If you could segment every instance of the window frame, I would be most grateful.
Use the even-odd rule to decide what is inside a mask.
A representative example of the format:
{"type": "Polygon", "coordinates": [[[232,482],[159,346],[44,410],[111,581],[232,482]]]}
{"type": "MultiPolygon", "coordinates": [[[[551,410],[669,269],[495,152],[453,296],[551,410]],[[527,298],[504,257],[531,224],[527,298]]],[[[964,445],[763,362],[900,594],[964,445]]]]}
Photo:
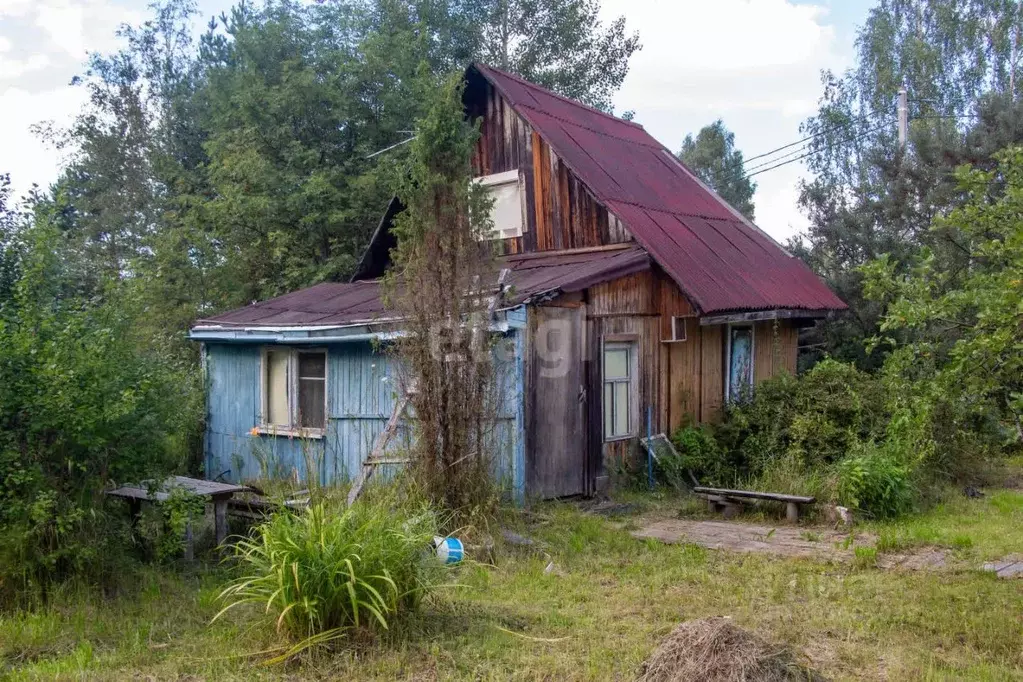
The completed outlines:
{"type": "MultiPolygon", "coordinates": [[[[601,385],[600,390],[602,429],[602,438],[604,443],[620,441],[635,438],[638,434],[639,415],[638,408],[638,339],[630,336],[612,336],[604,338],[601,347],[601,385]],[[616,385],[623,383],[627,385],[627,428],[625,433],[609,435],[606,414],[605,395],[608,384],[616,385]],[[606,375],[606,354],[608,350],[624,350],[628,351],[627,362],[628,377],[609,380],[606,375]]],[[[611,406],[613,414],[615,408],[611,406]]]]}
{"type": "Polygon", "coordinates": [[[496,188],[514,184],[516,188],[519,202],[519,220],[517,229],[507,228],[502,228],[495,223],[492,231],[488,238],[490,240],[501,240],[522,237],[528,230],[528,222],[526,218],[525,199],[525,190],[523,178],[518,168],[474,178],[474,182],[485,188],[496,188]],[[505,234],[509,231],[516,232],[513,234],[505,234]]]}
{"type": "Polygon", "coordinates": [[[284,345],[269,345],[261,347],[260,356],[259,400],[260,406],[256,431],[264,435],[294,437],[317,439],[324,437],[329,419],[329,354],[327,349],[323,347],[297,348],[284,345]],[[300,385],[299,368],[299,357],[303,354],[322,354],[324,359],[323,383],[324,387],[324,418],[322,427],[303,427],[299,425],[299,389],[300,385]],[[269,406],[269,388],[267,380],[269,353],[287,353],[287,385],[288,423],[285,427],[268,422],[269,406]]]}
{"type": "Polygon", "coordinates": [[[725,366],[724,391],[724,400],[727,405],[733,403],[731,386],[732,338],[734,329],[748,329],[750,333],[750,364],[747,384],[751,391],[755,384],[756,340],[755,326],[751,323],[727,323],[726,328],[726,338],[724,362],[725,366]]]}
{"type": "Polygon", "coordinates": [[[687,321],[692,316],[670,316],[670,338],[665,340],[670,343],[682,343],[687,341],[688,325],[687,321]],[[677,332],[680,324],[682,332],[681,337],[677,332]]]}

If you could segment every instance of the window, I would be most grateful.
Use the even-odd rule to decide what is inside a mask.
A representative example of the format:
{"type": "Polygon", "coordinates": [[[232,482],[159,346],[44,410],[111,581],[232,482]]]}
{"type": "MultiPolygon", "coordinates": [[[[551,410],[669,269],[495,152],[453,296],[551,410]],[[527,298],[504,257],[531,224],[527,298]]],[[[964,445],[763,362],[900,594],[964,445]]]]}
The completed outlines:
{"type": "Polygon", "coordinates": [[[261,392],[261,430],[271,433],[310,435],[321,435],[326,425],[326,352],[321,350],[300,350],[277,347],[271,347],[263,350],[261,392]]]}
{"type": "Polygon", "coordinates": [[[754,371],[754,349],[753,328],[749,326],[729,326],[728,331],[726,351],[727,366],[725,394],[726,400],[730,402],[737,402],[747,399],[752,391],[754,371]]]}
{"type": "Polygon", "coordinates": [[[493,238],[498,239],[517,237],[521,236],[524,228],[521,186],[518,169],[479,178],[474,180],[487,189],[494,201],[491,215],[494,229],[493,238]]]}
{"type": "Polygon", "coordinates": [[[604,429],[605,441],[633,436],[633,381],[634,373],[633,364],[635,351],[632,343],[606,343],[603,352],[603,395],[604,429]]]}
{"type": "Polygon", "coordinates": [[[686,317],[678,316],[673,316],[671,319],[671,333],[672,331],[671,341],[679,342],[683,342],[687,340],[686,317]]]}

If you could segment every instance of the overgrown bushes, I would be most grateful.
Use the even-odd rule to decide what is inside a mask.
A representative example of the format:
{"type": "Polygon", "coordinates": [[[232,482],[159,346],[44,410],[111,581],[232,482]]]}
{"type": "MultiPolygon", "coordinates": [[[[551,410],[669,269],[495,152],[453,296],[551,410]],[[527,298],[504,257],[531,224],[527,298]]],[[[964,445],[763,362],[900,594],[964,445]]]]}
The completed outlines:
{"type": "Polygon", "coordinates": [[[159,338],[139,336],[129,291],[114,289],[87,298],[76,291],[73,276],[63,269],[60,235],[42,225],[25,233],[26,248],[19,258],[19,275],[9,295],[0,302],[0,585],[0,603],[39,597],[53,581],[79,575],[93,581],[115,571],[109,565],[124,555],[124,544],[129,538],[126,524],[108,514],[101,490],[110,483],[137,480],[166,472],[186,460],[201,422],[201,385],[193,368],[159,338]]]}
{"type": "Polygon", "coordinates": [[[682,481],[679,471],[690,470],[703,484],[755,488],[785,493],[806,494],[856,508],[878,518],[906,513],[934,481],[968,478],[981,468],[980,462],[998,447],[1001,432],[990,423],[989,413],[943,396],[922,392],[922,384],[892,370],[869,375],[848,364],[826,359],[797,379],[786,374],[761,383],[748,401],[728,406],[720,423],[711,426],[682,428],[672,435],[679,461],[662,463],[662,469],[682,481]]]}
{"type": "Polygon", "coordinates": [[[443,575],[445,569],[428,549],[438,529],[438,519],[427,505],[411,503],[395,504],[393,499],[362,498],[349,507],[324,500],[299,513],[282,512],[257,528],[251,539],[242,539],[235,547],[244,575],[233,581],[219,596],[228,603],[220,613],[243,604],[256,604],[289,643],[280,659],[287,658],[311,646],[345,637],[353,628],[388,629],[393,620],[414,609],[443,575]]]}

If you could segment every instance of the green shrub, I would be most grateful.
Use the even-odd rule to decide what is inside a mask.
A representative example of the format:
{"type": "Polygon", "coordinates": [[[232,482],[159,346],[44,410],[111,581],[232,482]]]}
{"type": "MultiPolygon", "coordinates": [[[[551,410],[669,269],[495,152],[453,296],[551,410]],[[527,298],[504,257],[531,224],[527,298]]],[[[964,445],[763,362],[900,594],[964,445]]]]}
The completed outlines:
{"type": "Polygon", "coordinates": [[[910,478],[911,468],[884,449],[870,443],[859,446],[855,452],[837,464],[839,501],[848,506],[859,509],[877,518],[892,518],[909,511],[913,503],[913,491],[910,478]]]}
{"type": "Polygon", "coordinates": [[[217,617],[240,604],[257,604],[291,646],[278,660],[284,660],[309,647],[342,638],[353,628],[388,629],[393,619],[416,607],[445,571],[428,548],[439,527],[435,514],[425,505],[391,505],[385,498],[377,501],[361,499],[350,507],[323,501],[297,513],[281,513],[256,528],[253,538],[241,540],[234,548],[244,574],[231,582],[219,596],[227,604],[217,617]]]}
{"type": "Polygon", "coordinates": [[[114,285],[88,296],[81,294],[77,277],[67,271],[62,259],[66,245],[56,230],[42,222],[23,233],[25,245],[12,291],[0,303],[0,468],[0,602],[33,600],[43,595],[52,583],[77,576],[94,583],[104,576],[117,574],[110,566],[124,556],[130,535],[115,512],[122,505],[106,501],[101,491],[112,482],[129,482],[162,475],[188,462],[202,425],[202,389],[194,364],[168,337],[141,334],[138,323],[139,306],[128,284],[114,285]]]}
{"type": "Polygon", "coordinates": [[[709,428],[700,426],[684,426],[671,435],[671,440],[679,457],[661,454],[658,461],[659,472],[664,482],[678,489],[688,486],[691,482],[689,475],[695,476],[702,485],[722,485],[730,482],[733,474],[732,467],[724,460],[724,456],[709,428]]]}
{"type": "Polygon", "coordinates": [[[799,378],[784,374],[758,384],[750,400],[727,406],[722,421],[714,430],[715,437],[737,474],[757,477],[775,461],[785,458],[795,458],[807,469],[823,468],[843,458],[853,444],[882,435],[887,418],[884,386],[878,378],[859,371],[855,366],[825,359],[799,378]]]}

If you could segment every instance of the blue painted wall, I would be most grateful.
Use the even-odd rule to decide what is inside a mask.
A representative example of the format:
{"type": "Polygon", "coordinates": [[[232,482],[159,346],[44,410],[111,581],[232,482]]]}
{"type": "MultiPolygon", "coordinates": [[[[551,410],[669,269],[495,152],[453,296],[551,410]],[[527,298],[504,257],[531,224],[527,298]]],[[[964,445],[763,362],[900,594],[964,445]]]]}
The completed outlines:
{"type": "MultiPolygon", "coordinates": [[[[310,439],[251,434],[251,430],[260,423],[260,372],[261,344],[206,343],[207,378],[207,425],[205,449],[206,478],[239,482],[271,477],[288,477],[303,482],[316,480],[323,484],[346,480],[355,474],[392,413],[397,396],[392,357],[374,351],[369,341],[323,345],[327,350],[327,428],[323,439],[310,439]]],[[[524,495],[524,471],[522,394],[521,329],[513,329],[498,343],[498,389],[501,396],[494,433],[495,474],[512,495],[521,501],[524,495]]],[[[399,448],[409,439],[408,428],[401,427],[388,449],[399,448]]]]}

